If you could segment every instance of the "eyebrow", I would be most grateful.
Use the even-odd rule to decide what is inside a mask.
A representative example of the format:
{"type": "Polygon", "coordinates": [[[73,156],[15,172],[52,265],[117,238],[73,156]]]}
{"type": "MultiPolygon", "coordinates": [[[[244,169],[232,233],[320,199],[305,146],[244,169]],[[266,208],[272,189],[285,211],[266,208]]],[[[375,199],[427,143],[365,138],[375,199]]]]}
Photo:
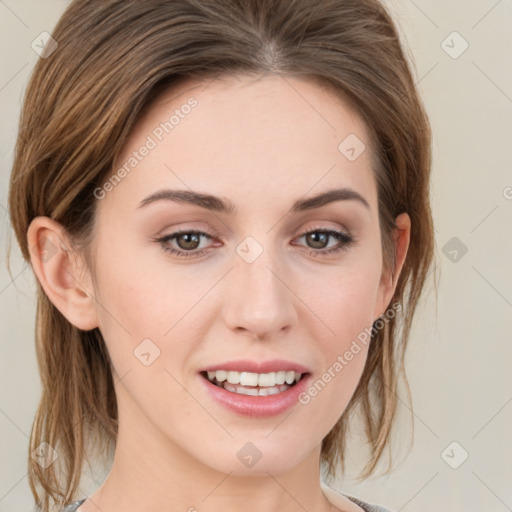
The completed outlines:
{"type": "MultiPolygon", "coordinates": [[[[138,208],[148,205],[157,201],[165,200],[198,206],[213,211],[227,214],[231,214],[237,211],[235,204],[228,200],[222,199],[216,196],[196,192],[189,190],[179,190],[163,189],[151,194],[142,200],[138,208]]],[[[337,201],[354,200],[364,205],[367,209],[371,209],[367,200],[357,192],[350,188],[347,187],[343,188],[330,190],[308,198],[296,200],[291,207],[291,212],[298,212],[315,209],[337,201]]]]}

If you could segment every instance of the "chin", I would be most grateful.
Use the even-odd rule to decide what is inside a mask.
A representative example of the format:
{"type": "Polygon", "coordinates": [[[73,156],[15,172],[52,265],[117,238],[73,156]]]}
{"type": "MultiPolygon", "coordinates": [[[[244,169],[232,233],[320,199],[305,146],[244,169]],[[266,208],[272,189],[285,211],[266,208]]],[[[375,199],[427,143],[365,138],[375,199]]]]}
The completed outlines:
{"type": "Polygon", "coordinates": [[[205,464],[217,471],[235,476],[259,476],[278,475],[292,470],[297,466],[307,457],[307,453],[298,448],[305,448],[305,443],[297,441],[297,437],[291,445],[285,445],[276,437],[273,443],[268,439],[255,440],[248,435],[244,440],[231,440],[230,446],[221,451],[213,449],[209,453],[209,460],[204,460],[204,454],[201,458],[205,464]]]}

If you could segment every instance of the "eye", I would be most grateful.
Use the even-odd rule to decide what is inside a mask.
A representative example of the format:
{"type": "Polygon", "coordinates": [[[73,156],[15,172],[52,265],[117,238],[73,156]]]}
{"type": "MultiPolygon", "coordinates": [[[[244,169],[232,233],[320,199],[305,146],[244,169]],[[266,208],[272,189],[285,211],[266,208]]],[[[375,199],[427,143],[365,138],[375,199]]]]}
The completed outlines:
{"type": "Polygon", "coordinates": [[[310,250],[306,251],[309,255],[323,255],[330,254],[346,250],[355,243],[355,238],[346,233],[339,231],[322,228],[316,228],[303,234],[298,238],[300,239],[304,238],[306,240],[306,244],[310,245],[310,250]],[[328,245],[330,239],[338,243],[330,247],[328,245]]]}
{"type": "Polygon", "coordinates": [[[180,230],[153,240],[159,243],[164,251],[178,256],[187,258],[199,256],[207,251],[209,248],[204,248],[197,250],[201,242],[201,238],[212,239],[213,234],[207,232],[191,230],[180,230]],[[178,248],[174,247],[168,243],[173,241],[177,244],[178,248]]]}
{"type": "MultiPolygon", "coordinates": [[[[213,233],[201,231],[183,229],[155,239],[153,241],[158,242],[163,250],[168,253],[185,258],[191,258],[200,256],[210,250],[212,246],[200,248],[202,238],[210,240],[214,237],[213,233]],[[170,243],[175,243],[175,247],[170,243]]],[[[353,236],[343,232],[324,228],[316,228],[301,235],[298,239],[305,238],[306,244],[311,246],[305,251],[311,255],[325,255],[339,252],[347,249],[356,242],[353,236]],[[334,246],[329,247],[329,240],[337,242],[334,246]]]]}

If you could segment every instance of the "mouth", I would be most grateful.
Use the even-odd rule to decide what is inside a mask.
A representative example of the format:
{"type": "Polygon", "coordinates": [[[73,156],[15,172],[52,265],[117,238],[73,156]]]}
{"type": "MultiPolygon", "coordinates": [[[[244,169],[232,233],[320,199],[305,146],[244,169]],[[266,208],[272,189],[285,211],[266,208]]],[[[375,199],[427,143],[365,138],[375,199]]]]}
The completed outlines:
{"type": "Polygon", "coordinates": [[[265,373],[242,372],[222,370],[214,371],[201,371],[200,375],[214,385],[232,393],[251,396],[266,396],[279,394],[295,386],[310,373],[300,373],[293,371],[280,371],[265,373]]]}

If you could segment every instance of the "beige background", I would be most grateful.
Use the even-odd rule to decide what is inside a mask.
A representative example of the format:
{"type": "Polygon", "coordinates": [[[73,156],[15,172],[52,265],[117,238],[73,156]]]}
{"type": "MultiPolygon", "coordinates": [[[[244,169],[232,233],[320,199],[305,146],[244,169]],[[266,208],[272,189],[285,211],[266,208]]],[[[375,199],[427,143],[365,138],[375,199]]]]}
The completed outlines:
{"type": "MultiPolygon", "coordinates": [[[[401,404],[400,416],[405,423],[396,436],[395,452],[401,463],[392,475],[372,478],[358,486],[352,479],[365,453],[354,442],[350,451],[350,467],[345,481],[335,483],[338,489],[402,512],[454,511],[512,511],[512,443],[510,438],[512,414],[512,276],[511,267],[512,201],[511,134],[512,118],[512,0],[477,0],[394,0],[388,3],[400,25],[403,39],[415,61],[417,81],[431,119],[434,133],[434,160],[432,190],[440,280],[437,314],[432,292],[427,294],[413,330],[408,357],[409,377],[414,406],[414,444],[408,453],[408,410],[401,404]],[[470,46],[459,56],[466,43],[470,46]],[[468,459],[460,464],[467,451],[468,459]]],[[[40,391],[34,348],[35,279],[15,248],[13,262],[13,281],[5,269],[6,240],[10,231],[7,209],[7,188],[22,93],[37,56],[30,44],[43,31],[50,32],[67,3],[62,0],[0,0],[0,166],[0,223],[2,246],[0,274],[0,367],[2,382],[0,389],[0,512],[27,511],[34,509],[27,479],[28,438],[40,391]]],[[[103,480],[99,470],[80,487],[84,493],[91,493],[103,480]]]]}

